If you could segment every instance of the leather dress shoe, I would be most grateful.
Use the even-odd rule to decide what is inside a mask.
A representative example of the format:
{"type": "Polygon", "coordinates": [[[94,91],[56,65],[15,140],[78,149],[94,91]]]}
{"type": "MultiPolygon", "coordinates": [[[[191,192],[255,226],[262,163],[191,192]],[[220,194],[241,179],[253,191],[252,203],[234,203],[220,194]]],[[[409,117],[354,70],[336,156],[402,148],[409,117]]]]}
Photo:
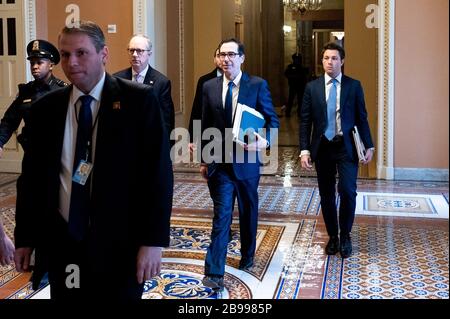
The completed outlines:
{"type": "Polygon", "coordinates": [[[202,284],[207,287],[211,288],[212,290],[216,292],[223,291],[224,289],[224,283],[223,276],[206,275],[202,280],[202,284]]]}
{"type": "Polygon", "coordinates": [[[326,246],[325,251],[327,255],[335,255],[339,250],[339,237],[337,236],[330,236],[330,238],[326,246]]]}
{"type": "Polygon", "coordinates": [[[240,260],[239,267],[240,270],[246,270],[252,267],[254,263],[254,261],[253,257],[249,257],[251,258],[243,258],[240,260]]]}
{"type": "Polygon", "coordinates": [[[341,257],[343,258],[347,258],[351,256],[352,252],[352,244],[351,240],[350,235],[344,235],[346,236],[341,236],[340,251],[341,257]]]}

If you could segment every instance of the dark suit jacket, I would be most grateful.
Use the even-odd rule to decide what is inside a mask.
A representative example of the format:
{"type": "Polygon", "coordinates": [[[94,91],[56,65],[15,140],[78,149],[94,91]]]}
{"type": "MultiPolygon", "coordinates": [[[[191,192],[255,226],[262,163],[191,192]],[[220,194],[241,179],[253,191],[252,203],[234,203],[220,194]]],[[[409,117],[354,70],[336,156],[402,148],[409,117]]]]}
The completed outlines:
{"type": "MultiPolygon", "coordinates": [[[[269,128],[279,128],[279,121],[273,106],[271,96],[267,82],[261,78],[243,73],[240,84],[238,103],[244,104],[255,109],[261,113],[265,119],[266,137],[269,142],[276,136],[270,136],[269,128]]],[[[203,103],[202,130],[210,128],[216,128],[220,130],[223,136],[225,136],[225,113],[222,99],[223,81],[223,76],[205,82],[203,89],[203,103]]],[[[249,152],[244,151],[244,163],[239,163],[233,162],[233,167],[236,177],[240,180],[253,178],[259,176],[260,172],[260,163],[256,155],[257,162],[253,163],[247,161],[249,157],[249,152]]],[[[208,168],[208,175],[213,174],[217,163],[212,163],[208,168]]],[[[202,141],[202,148],[211,141],[202,141]]]]}
{"type": "Polygon", "coordinates": [[[202,116],[202,103],[203,95],[202,95],[204,83],[211,79],[217,78],[217,68],[210,72],[204,75],[199,78],[197,84],[196,91],[192,107],[190,119],[189,124],[189,129],[190,139],[193,143],[193,124],[194,120],[201,120],[202,116]]]}
{"type": "MultiPolygon", "coordinates": [[[[152,86],[154,90],[156,96],[159,101],[166,130],[169,137],[172,131],[175,127],[175,119],[174,106],[171,95],[171,82],[167,77],[150,66],[148,70],[143,83],[152,86]]],[[[130,80],[132,80],[132,68],[130,67],[114,74],[114,76],[130,80]]]]}
{"type": "MultiPolygon", "coordinates": [[[[312,162],[316,160],[322,136],[325,132],[327,124],[327,108],[325,86],[325,77],[323,76],[307,84],[304,94],[301,111],[299,137],[301,150],[310,150],[312,162]]],[[[341,121],[344,143],[348,154],[353,160],[357,161],[356,149],[353,141],[352,132],[352,128],[356,125],[366,148],[372,148],[373,144],[368,123],[363,90],[360,82],[347,76],[343,75],[342,78],[340,99],[341,117],[341,121]]]]}
{"type": "MultiPolygon", "coordinates": [[[[88,236],[89,261],[92,268],[103,273],[115,272],[120,276],[122,267],[135,267],[137,250],[141,246],[156,246],[163,247],[169,245],[169,232],[173,190],[173,175],[169,152],[168,138],[160,119],[160,111],[151,87],[112,77],[107,73],[98,114],[96,143],[91,202],[91,223],[88,236]]],[[[36,271],[41,270],[49,260],[57,260],[58,252],[54,247],[60,239],[55,237],[54,220],[61,220],[58,210],[59,202],[61,159],[67,110],[72,86],[67,87],[50,93],[32,105],[30,133],[31,138],[30,151],[26,153],[23,162],[23,171],[17,186],[17,196],[15,241],[16,247],[36,247],[36,271]]]]}

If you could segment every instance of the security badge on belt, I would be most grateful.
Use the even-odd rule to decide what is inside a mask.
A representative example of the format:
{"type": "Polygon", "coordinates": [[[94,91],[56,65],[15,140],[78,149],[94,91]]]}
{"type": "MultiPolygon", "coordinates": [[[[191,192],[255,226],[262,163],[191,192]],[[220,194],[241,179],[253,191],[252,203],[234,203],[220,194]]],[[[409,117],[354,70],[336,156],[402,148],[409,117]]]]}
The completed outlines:
{"type": "Polygon", "coordinates": [[[73,176],[72,181],[81,185],[84,186],[92,170],[93,166],[94,165],[84,160],[81,160],[73,176]]]}

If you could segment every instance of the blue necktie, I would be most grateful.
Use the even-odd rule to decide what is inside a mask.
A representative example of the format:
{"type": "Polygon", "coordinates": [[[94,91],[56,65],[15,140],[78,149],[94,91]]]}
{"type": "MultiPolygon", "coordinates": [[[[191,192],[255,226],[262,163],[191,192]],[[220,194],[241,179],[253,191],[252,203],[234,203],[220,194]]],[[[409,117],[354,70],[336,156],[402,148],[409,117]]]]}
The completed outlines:
{"type": "Polygon", "coordinates": [[[233,108],[232,106],[233,98],[233,94],[232,90],[234,85],[234,82],[230,81],[228,84],[228,89],[225,101],[225,127],[227,128],[231,128],[232,126],[232,112],[233,108]]]}
{"type": "MultiPolygon", "coordinates": [[[[68,225],[69,229],[69,233],[75,240],[80,241],[84,238],[89,225],[90,197],[90,179],[89,177],[85,185],[80,184],[72,181],[72,188],[70,202],[69,217],[69,221],[68,225]]],[[[92,125],[92,114],[90,106],[93,99],[90,95],[85,95],[80,97],[81,105],[78,115],[78,125],[76,143],[76,147],[74,159],[73,173],[75,172],[81,160],[91,162],[91,155],[92,125]]]]}
{"type": "Polygon", "coordinates": [[[327,102],[327,124],[328,122],[327,128],[325,132],[325,136],[328,140],[332,140],[335,137],[336,133],[336,118],[337,96],[337,85],[336,87],[337,80],[335,79],[331,79],[332,85],[330,89],[329,96],[327,102]]]}

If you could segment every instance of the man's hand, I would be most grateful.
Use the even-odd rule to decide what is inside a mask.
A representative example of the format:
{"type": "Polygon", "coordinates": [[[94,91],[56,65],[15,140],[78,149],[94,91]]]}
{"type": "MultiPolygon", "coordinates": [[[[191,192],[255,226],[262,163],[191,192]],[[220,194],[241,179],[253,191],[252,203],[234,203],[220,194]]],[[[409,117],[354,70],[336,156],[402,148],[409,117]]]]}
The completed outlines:
{"type": "Polygon", "coordinates": [[[268,145],[268,143],[267,139],[266,139],[257,133],[255,132],[253,132],[256,137],[256,140],[253,142],[249,144],[245,144],[244,147],[245,150],[250,151],[261,151],[267,149],[268,145]]]}
{"type": "Polygon", "coordinates": [[[366,150],[365,157],[365,161],[361,162],[363,165],[367,165],[372,160],[374,152],[374,149],[371,148],[371,149],[366,150]]]}
{"type": "Polygon", "coordinates": [[[200,169],[200,173],[202,177],[206,180],[208,180],[208,168],[206,164],[201,164],[200,169]]]}
{"type": "Polygon", "coordinates": [[[25,272],[29,271],[31,255],[33,251],[33,248],[27,247],[23,247],[25,248],[20,248],[16,249],[14,256],[14,261],[16,266],[16,270],[19,272],[25,272]]]}
{"type": "Polygon", "coordinates": [[[307,170],[310,171],[314,168],[313,167],[310,155],[304,155],[302,156],[301,157],[301,166],[302,168],[307,170]]]}
{"type": "Polygon", "coordinates": [[[4,233],[3,237],[0,237],[0,266],[6,266],[13,263],[14,259],[14,255],[15,249],[14,245],[10,238],[5,234],[4,233]]]}
{"type": "Polygon", "coordinates": [[[190,154],[193,155],[194,153],[197,149],[197,145],[194,143],[189,143],[188,146],[190,154]]]}
{"type": "Polygon", "coordinates": [[[158,247],[141,246],[138,252],[137,259],[137,280],[139,284],[141,284],[146,281],[160,274],[161,268],[162,248],[158,247]]]}

